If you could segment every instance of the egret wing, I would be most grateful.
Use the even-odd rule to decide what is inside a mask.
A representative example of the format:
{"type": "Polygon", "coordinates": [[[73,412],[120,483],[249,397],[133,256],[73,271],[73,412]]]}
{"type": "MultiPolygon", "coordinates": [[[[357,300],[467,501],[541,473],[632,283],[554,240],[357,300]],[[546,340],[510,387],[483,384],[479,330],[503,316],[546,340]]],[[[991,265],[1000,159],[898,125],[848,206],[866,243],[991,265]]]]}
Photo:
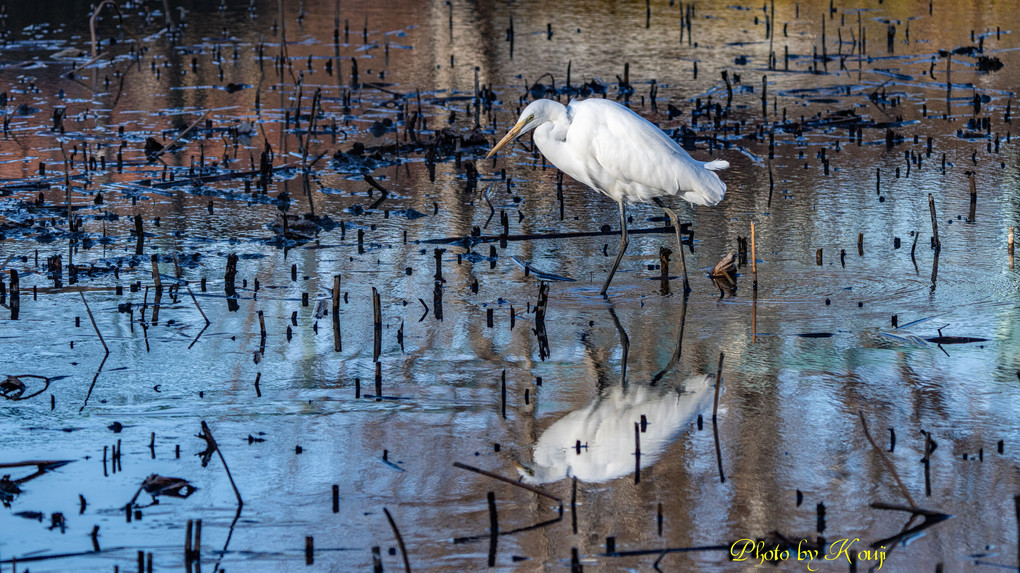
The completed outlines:
{"type": "Polygon", "coordinates": [[[567,139],[567,144],[576,147],[587,145],[586,165],[590,178],[614,199],[632,202],[648,201],[655,197],[680,194],[687,200],[698,204],[713,205],[721,200],[725,192],[725,184],[701,162],[690,157],[681,147],[658,128],[626,107],[607,100],[592,99],[581,102],[572,102],[567,110],[572,122],[567,139]]]}

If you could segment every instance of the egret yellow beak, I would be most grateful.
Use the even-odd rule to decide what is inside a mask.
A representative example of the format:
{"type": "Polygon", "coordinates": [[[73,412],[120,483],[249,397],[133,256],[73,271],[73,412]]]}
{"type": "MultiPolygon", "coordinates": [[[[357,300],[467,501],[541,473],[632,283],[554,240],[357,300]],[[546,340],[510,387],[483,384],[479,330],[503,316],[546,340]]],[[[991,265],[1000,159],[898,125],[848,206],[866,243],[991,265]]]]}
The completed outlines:
{"type": "Polygon", "coordinates": [[[485,158],[487,159],[493,155],[500,149],[519,135],[520,132],[528,122],[525,120],[517,123],[490,151],[485,158]]]}

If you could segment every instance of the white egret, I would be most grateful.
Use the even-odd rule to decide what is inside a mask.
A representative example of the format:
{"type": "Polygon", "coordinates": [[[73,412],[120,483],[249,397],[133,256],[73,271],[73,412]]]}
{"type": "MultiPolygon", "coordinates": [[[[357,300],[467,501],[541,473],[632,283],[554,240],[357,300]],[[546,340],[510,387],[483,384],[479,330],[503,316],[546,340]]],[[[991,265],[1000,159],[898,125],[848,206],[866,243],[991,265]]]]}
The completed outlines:
{"type": "MultiPolygon", "coordinates": [[[[694,159],[676,142],[654,125],[623,105],[604,99],[573,100],[566,106],[552,100],[542,99],[533,102],[524,109],[518,121],[488,154],[487,159],[513,139],[534,129],[534,142],[547,159],[564,173],[615,200],[619,205],[621,224],[621,238],[619,252],[601,291],[605,294],[629,243],[626,219],[625,204],[652,200],[666,212],[673,224],[682,258],[679,224],[675,213],[663,204],[660,197],[677,195],[694,204],[711,206],[721,202],[727,187],[714,171],[728,168],[729,162],[722,160],[703,162],[694,159]]],[[[689,289],[685,274],[685,291],[689,289]]]]}

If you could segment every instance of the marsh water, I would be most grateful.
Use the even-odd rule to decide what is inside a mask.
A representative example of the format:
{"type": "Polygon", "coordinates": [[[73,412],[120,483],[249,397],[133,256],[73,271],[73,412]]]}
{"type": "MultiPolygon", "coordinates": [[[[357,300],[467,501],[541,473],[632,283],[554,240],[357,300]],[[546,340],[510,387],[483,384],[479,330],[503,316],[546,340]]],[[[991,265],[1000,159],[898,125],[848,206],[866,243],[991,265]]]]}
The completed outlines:
{"type": "Polygon", "coordinates": [[[948,571],[1016,568],[1020,445],[1020,283],[1007,242],[1020,210],[1017,142],[1012,142],[1020,68],[1017,10],[1009,2],[602,2],[180,2],[127,2],[99,13],[94,61],[87,2],[7,2],[0,58],[5,127],[0,146],[0,290],[1,473],[0,568],[37,571],[167,570],[401,570],[406,560],[415,570],[751,570],[761,561],[742,539],[793,549],[771,565],[785,570],[869,568],[948,571]],[[716,207],[674,206],[692,231],[684,253],[692,291],[685,298],[675,251],[665,281],[659,249],[677,247],[657,206],[630,206],[631,244],[606,298],[598,294],[620,240],[617,206],[548,165],[525,138],[488,161],[483,157],[533,97],[618,99],[684,143],[695,159],[727,159],[727,197],[716,207]],[[735,290],[712,283],[710,268],[752,234],[755,253],[738,267],[735,290]],[[186,497],[138,491],[151,474],[187,480],[186,497]],[[201,523],[201,548],[184,551],[188,521],[201,523]],[[547,495],[458,467],[455,462],[519,481],[547,495]],[[814,562],[798,560],[797,545],[820,550],[814,562]],[[224,277],[229,255],[237,255],[235,279],[224,277]]]}

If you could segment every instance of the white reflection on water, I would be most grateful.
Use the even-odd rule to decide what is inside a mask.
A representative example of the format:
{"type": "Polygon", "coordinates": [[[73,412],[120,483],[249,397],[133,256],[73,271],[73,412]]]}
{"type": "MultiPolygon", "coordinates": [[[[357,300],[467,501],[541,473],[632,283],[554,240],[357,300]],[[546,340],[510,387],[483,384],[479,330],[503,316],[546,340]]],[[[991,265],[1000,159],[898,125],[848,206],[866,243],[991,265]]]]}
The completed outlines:
{"type": "Polygon", "coordinates": [[[643,415],[647,421],[646,430],[640,434],[641,469],[653,465],[690,424],[711,405],[714,385],[712,375],[693,376],[683,382],[682,388],[661,388],[644,385],[633,385],[627,388],[615,386],[583,408],[574,411],[561,418],[544,431],[533,448],[533,462],[521,462],[520,472],[524,482],[535,484],[548,483],[571,477],[587,482],[606,482],[635,472],[635,424],[639,424],[643,415]]]}

